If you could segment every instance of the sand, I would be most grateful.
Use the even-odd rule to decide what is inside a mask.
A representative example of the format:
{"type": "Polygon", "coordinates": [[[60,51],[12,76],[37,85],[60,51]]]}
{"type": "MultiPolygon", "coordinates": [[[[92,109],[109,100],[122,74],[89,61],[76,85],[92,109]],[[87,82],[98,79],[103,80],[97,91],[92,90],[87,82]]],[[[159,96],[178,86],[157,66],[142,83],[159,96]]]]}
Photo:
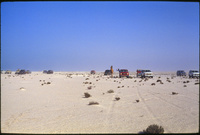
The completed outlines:
{"type": "MultiPolygon", "coordinates": [[[[195,133],[199,132],[199,84],[194,84],[200,81],[199,80],[180,77],[170,77],[175,76],[173,73],[157,73],[153,79],[143,80],[140,78],[136,78],[134,74],[130,73],[133,78],[110,78],[110,76],[104,76],[102,72],[98,72],[94,75],[92,75],[88,72],[54,72],[54,74],[44,74],[41,72],[33,72],[30,74],[23,75],[7,74],[1,74],[1,132],[4,133],[140,133],[150,125],[152,124],[156,124],[164,128],[164,133],[195,133]],[[90,93],[91,97],[86,98],[84,93],[90,93]],[[92,105],[88,104],[93,102],[99,103],[92,105]],[[157,81],[158,79],[162,80],[163,84],[157,81]],[[178,93],[173,95],[172,92],[178,93]],[[155,82],[155,86],[151,84],[155,82]],[[110,90],[114,92],[107,92],[110,90]]],[[[118,76],[117,71],[114,76],[118,76]]]]}

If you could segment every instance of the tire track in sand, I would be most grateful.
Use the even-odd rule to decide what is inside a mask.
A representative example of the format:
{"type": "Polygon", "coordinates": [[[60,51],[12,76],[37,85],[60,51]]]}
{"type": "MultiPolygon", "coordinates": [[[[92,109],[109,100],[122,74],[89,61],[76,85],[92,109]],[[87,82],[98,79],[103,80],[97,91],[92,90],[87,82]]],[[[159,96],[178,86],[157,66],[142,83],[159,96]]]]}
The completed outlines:
{"type": "MultiPolygon", "coordinates": [[[[138,87],[139,86],[135,86],[137,87],[137,95],[144,105],[146,110],[152,117],[152,119],[156,121],[156,122],[161,124],[161,126],[163,122],[157,117],[156,116],[151,109],[147,104],[145,101],[145,99],[141,96],[140,91],[138,87]]],[[[165,128],[165,132],[171,133],[171,131],[169,129],[165,128]]]]}
{"type": "Polygon", "coordinates": [[[111,125],[111,120],[113,115],[112,111],[113,113],[114,107],[116,103],[114,100],[116,95],[118,94],[114,93],[112,97],[112,101],[111,99],[110,104],[107,111],[105,120],[105,124],[106,128],[105,128],[107,132],[113,132],[109,129],[113,129],[108,127],[111,125]]]}

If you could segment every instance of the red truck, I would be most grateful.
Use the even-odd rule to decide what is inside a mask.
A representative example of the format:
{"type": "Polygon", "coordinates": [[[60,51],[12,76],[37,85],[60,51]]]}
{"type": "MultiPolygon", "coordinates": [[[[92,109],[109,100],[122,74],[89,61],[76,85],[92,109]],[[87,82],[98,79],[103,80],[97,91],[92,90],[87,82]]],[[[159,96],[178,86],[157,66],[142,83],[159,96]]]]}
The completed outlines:
{"type": "Polygon", "coordinates": [[[91,73],[92,74],[96,74],[96,71],[95,70],[91,70],[90,74],[91,73]]]}
{"type": "Polygon", "coordinates": [[[119,77],[122,78],[120,77],[125,77],[129,78],[129,73],[127,69],[122,69],[118,70],[119,72],[119,77]]]}

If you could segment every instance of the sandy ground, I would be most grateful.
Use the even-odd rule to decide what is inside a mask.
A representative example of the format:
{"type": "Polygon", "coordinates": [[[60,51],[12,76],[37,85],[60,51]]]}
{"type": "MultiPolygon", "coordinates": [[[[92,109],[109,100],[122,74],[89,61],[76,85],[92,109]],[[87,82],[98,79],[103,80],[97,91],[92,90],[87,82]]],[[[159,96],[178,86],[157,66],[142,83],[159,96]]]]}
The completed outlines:
{"type": "MultiPolygon", "coordinates": [[[[133,78],[110,78],[110,76],[105,76],[99,72],[94,75],[90,75],[89,72],[56,72],[53,74],[44,74],[40,72],[33,72],[30,74],[23,75],[7,74],[1,74],[1,132],[4,133],[139,133],[152,124],[156,124],[163,127],[165,133],[195,133],[199,132],[199,84],[194,84],[199,82],[199,80],[180,77],[171,77],[175,75],[170,73],[166,74],[156,74],[153,79],[143,80],[140,78],[136,78],[132,74],[133,78]],[[84,93],[88,92],[92,96],[88,98],[85,98],[84,93]],[[87,105],[92,101],[100,103],[97,105],[87,105]],[[115,93],[108,93],[109,90],[113,90],[115,93]],[[163,84],[157,81],[158,79],[162,80],[163,84]],[[114,99],[117,97],[121,98],[118,100],[114,99]],[[172,92],[179,93],[173,95],[172,92]],[[151,84],[155,82],[155,86],[151,84]]],[[[115,75],[118,76],[117,72],[115,75]]]]}

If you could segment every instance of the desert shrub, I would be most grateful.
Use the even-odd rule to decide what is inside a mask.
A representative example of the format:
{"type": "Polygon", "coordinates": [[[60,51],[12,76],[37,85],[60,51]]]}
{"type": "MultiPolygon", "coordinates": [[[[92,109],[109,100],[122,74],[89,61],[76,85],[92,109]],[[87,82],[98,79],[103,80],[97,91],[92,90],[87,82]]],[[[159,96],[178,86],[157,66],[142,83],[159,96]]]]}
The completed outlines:
{"type": "Polygon", "coordinates": [[[119,88],[120,88],[120,86],[116,87],[119,88]]]}
{"type": "Polygon", "coordinates": [[[166,81],[170,82],[172,81],[168,80],[166,81]]]}
{"type": "Polygon", "coordinates": [[[185,87],[187,87],[187,85],[182,86],[185,87]]]}
{"type": "Polygon", "coordinates": [[[187,80],[187,84],[188,83],[191,81],[187,80]]]}
{"type": "Polygon", "coordinates": [[[196,85],[200,83],[198,82],[196,83],[194,84],[196,85]]]}
{"type": "Polygon", "coordinates": [[[94,101],[91,101],[91,103],[90,101],[88,105],[99,105],[99,103],[94,101]]]}
{"type": "Polygon", "coordinates": [[[138,80],[133,81],[136,82],[138,80]]]}
{"type": "Polygon", "coordinates": [[[92,96],[90,94],[86,92],[87,93],[84,93],[85,98],[88,98],[92,96]]]}
{"type": "Polygon", "coordinates": [[[89,80],[89,78],[84,79],[87,80],[89,80]]]}
{"type": "Polygon", "coordinates": [[[92,89],[92,86],[89,86],[88,88],[89,90],[92,89]]]}
{"type": "Polygon", "coordinates": [[[136,100],[136,102],[139,102],[139,100],[136,100]]]}
{"type": "Polygon", "coordinates": [[[159,126],[155,124],[148,126],[146,130],[143,130],[144,133],[151,134],[160,134],[164,133],[164,128],[161,126],[159,126]]]}
{"type": "Polygon", "coordinates": [[[157,82],[162,82],[162,81],[158,79],[157,82]]]}
{"type": "Polygon", "coordinates": [[[172,95],[175,95],[179,93],[173,92],[172,91],[172,95]]]}
{"type": "Polygon", "coordinates": [[[51,82],[47,82],[47,84],[51,84],[51,82]]]}
{"type": "Polygon", "coordinates": [[[155,83],[150,84],[153,85],[155,85],[155,83]]]}
{"type": "Polygon", "coordinates": [[[120,100],[120,97],[115,97],[116,102],[117,101],[120,100]]]}
{"type": "Polygon", "coordinates": [[[113,93],[115,92],[111,89],[112,90],[108,90],[107,93],[113,93]]]}

